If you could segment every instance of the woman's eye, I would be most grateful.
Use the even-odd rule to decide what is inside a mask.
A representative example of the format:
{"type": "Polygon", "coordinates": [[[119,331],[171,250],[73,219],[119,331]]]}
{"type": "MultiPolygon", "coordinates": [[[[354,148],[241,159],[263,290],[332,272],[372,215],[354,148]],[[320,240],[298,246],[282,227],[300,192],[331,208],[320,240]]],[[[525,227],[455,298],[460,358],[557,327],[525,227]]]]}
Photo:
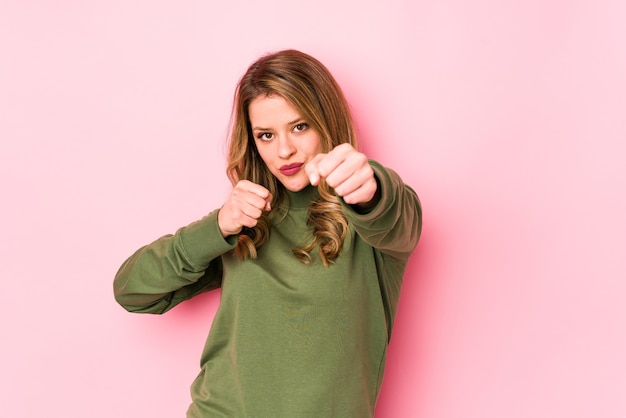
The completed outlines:
{"type": "Polygon", "coordinates": [[[308,124],[304,123],[300,123],[296,125],[295,124],[294,131],[299,132],[301,132],[307,129],[308,128],[308,124]]]}
{"type": "Polygon", "coordinates": [[[271,140],[273,136],[272,134],[268,132],[264,132],[257,135],[257,138],[263,141],[267,141],[271,140]]]}

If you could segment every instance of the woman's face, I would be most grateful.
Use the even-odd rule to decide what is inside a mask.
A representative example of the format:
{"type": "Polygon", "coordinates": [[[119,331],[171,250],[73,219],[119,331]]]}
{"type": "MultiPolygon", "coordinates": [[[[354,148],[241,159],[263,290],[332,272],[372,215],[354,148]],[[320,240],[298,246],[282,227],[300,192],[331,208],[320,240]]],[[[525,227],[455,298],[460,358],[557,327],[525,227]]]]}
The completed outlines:
{"type": "Polygon", "coordinates": [[[311,183],[304,169],[305,165],[316,155],[322,152],[322,146],[320,136],[288,101],[278,95],[264,95],[256,98],[250,103],[248,110],[254,138],[259,154],[270,171],[283,185],[288,190],[294,192],[300,191],[311,183]]]}

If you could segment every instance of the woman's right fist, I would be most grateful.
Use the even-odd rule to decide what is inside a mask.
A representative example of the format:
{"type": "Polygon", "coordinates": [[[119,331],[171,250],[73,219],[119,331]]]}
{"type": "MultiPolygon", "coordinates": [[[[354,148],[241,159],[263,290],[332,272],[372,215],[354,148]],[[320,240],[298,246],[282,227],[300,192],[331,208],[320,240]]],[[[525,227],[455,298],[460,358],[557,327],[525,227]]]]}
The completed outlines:
{"type": "Polygon", "coordinates": [[[271,193],[264,187],[255,183],[245,180],[240,180],[233,188],[229,196],[224,204],[218,212],[218,224],[223,237],[238,234],[245,227],[254,227],[257,223],[258,218],[262,215],[263,211],[269,211],[271,208],[270,203],[272,199],[271,193]]]}

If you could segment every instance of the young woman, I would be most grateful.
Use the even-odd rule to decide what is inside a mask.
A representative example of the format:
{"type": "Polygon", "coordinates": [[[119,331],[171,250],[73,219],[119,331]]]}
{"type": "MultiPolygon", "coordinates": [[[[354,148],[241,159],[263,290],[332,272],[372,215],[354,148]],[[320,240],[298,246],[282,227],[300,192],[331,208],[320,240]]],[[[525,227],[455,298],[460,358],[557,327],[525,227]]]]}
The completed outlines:
{"type": "Polygon", "coordinates": [[[115,299],[130,312],[163,313],[199,293],[221,287],[221,300],[201,358],[201,369],[191,388],[192,400],[187,417],[372,417],[383,376],[385,358],[406,265],[419,239],[421,228],[421,207],[415,192],[394,172],[358,152],[353,121],[344,95],[328,70],[317,59],[296,50],[287,50],[264,56],[249,67],[236,89],[229,149],[227,174],[234,188],[222,206],[201,219],[136,251],[121,267],[114,280],[115,299]]]}

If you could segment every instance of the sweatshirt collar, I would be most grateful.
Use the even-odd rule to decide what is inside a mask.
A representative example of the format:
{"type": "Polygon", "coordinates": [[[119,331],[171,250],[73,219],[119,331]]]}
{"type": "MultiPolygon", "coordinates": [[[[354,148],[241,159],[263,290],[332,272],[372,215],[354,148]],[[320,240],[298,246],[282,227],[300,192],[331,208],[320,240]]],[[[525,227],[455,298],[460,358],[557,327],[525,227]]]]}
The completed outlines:
{"type": "Polygon", "coordinates": [[[293,192],[286,190],[286,192],[289,202],[289,207],[293,209],[308,208],[311,202],[316,199],[319,195],[318,188],[314,186],[309,185],[302,190],[297,192],[293,192]]]}

